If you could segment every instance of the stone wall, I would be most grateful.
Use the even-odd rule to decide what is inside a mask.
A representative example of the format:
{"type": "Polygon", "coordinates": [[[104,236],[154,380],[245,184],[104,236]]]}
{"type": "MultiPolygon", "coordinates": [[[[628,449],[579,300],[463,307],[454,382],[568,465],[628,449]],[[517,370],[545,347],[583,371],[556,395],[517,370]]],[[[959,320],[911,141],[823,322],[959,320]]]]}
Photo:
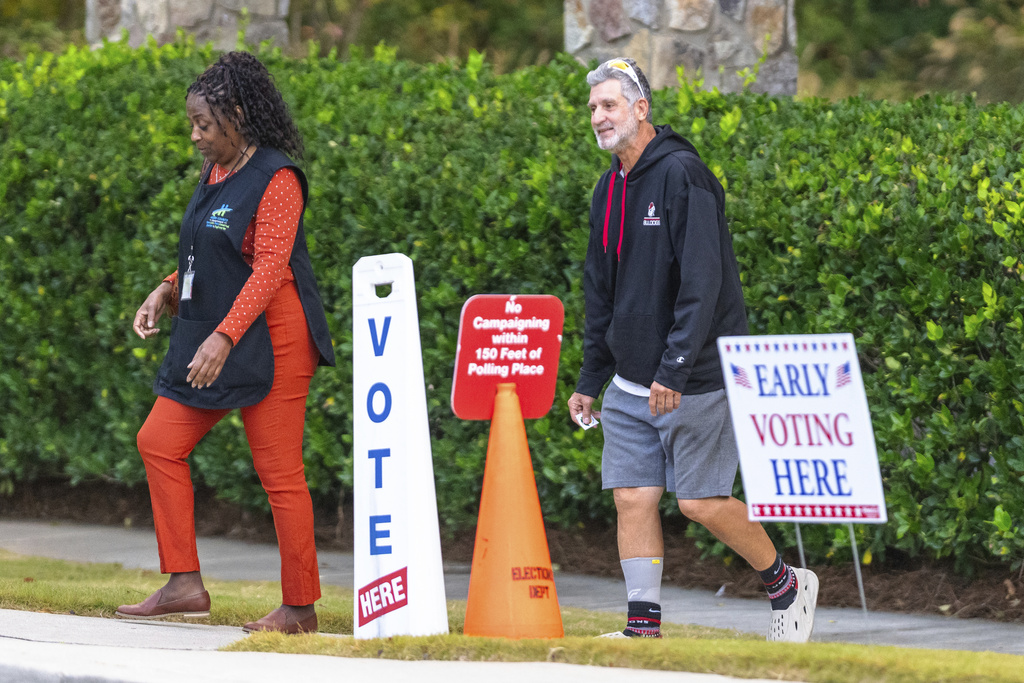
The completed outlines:
{"type": "Polygon", "coordinates": [[[270,39],[283,46],[288,44],[288,32],[287,19],[290,0],[86,0],[86,38],[91,43],[98,43],[104,38],[119,40],[123,29],[127,29],[130,43],[134,47],[142,44],[148,36],[153,36],[161,44],[173,40],[178,28],[182,28],[202,43],[212,42],[216,49],[227,50],[234,48],[238,31],[243,22],[243,10],[247,10],[246,42],[254,44],[270,39]]]}
{"type": "Polygon", "coordinates": [[[676,67],[683,64],[687,79],[691,81],[699,70],[705,79],[705,88],[718,87],[721,91],[734,92],[742,88],[742,80],[735,72],[754,65],[765,51],[769,55],[752,90],[780,95],[795,95],[797,86],[796,29],[794,14],[795,0],[564,0],[565,46],[568,52],[584,62],[594,59],[601,61],[615,57],[630,57],[636,60],[655,89],[678,84],[676,67]]]}

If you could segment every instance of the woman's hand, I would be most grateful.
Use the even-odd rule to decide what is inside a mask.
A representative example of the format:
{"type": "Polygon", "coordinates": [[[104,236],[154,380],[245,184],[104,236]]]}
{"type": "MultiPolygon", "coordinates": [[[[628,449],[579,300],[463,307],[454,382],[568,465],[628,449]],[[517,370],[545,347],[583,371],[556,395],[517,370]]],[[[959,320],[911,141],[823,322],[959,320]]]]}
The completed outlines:
{"type": "Polygon", "coordinates": [[[193,388],[201,389],[211,385],[219,375],[233,346],[231,339],[222,332],[214,332],[200,345],[193,359],[187,366],[190,370],[187,380],[193,388]]]}
{"type": "Polygon", "coordinates": [[[171,283],[165,281],[153,290],[136,313],[133,324],[134,331],[144,340],[158,333],[160,329],[156,326],[159,319],[165,312],[171,297],[172,287],[171,283]]]}

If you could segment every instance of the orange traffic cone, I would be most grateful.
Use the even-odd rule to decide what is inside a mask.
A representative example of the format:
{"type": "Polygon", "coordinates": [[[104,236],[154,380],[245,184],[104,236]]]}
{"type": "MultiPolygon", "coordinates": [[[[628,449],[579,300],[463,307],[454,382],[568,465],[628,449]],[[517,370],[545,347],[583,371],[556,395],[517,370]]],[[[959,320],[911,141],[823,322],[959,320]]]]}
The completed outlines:
{"type": "Polygon", "coordinates": [[[541,510],[519,400],[514,382],[498,384],[490,432],[469,588],[464,630],[465,635],[518,638],[560,638],[564,635],[541,510]]]}

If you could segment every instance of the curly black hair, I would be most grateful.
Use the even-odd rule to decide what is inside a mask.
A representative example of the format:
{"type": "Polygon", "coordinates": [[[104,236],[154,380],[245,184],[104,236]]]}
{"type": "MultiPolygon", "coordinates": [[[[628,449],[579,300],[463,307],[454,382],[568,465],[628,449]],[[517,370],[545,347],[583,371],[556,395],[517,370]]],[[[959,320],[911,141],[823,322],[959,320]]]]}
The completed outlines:
{"type": "Polygon", "coordinates": [[[287,106],[266,68],[253,54],[237,51],[224,54],[188,87],[186,97],[194,94],[205,99],[215,117],[224,116],[239,130],[248,142],[277,149],[294,157],[302,158],[304,148],[302,138],[292,119],[287,106]],[[243,115],[239,117],[235,107],[240,107],[243,115]]]}

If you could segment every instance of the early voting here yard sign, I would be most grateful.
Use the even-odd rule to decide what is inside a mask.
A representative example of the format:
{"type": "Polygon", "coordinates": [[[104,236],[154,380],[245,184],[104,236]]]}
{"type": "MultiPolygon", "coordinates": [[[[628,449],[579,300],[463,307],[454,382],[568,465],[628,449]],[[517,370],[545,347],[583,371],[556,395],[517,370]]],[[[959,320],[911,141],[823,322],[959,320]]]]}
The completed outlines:
{"type": "Polygon", "coordinates": [[[718,338],[718,345],[740,459],[741,473],[750,521],[830,523],[886,523],[887,515],[874,437],[854,340],[851,334],[752,336],[718,338]]]}
{"type": "Polygon", "coordinates": [[[358,639],[410,635],[416,636],[449,633],[419,329],[412,261],[402,253],[363,257],[353,266],[353,373],[354,637],[358,639]]]}

